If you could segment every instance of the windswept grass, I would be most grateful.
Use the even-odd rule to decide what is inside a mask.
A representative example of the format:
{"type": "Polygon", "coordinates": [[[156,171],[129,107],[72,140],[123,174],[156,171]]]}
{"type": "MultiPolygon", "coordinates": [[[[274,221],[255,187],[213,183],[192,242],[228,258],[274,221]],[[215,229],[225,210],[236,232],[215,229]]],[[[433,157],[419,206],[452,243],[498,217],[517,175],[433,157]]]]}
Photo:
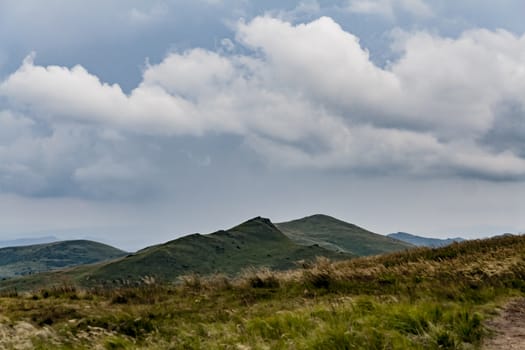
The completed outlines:
{"type": "Polygon", "coordinates": [[[523,296],[525,289],[525,237],[501,237],[489,240],[466,242],[439,249],[415,249],[402,253],[337,262],[319,259],[294,270],[277,272],[266,269],[245,271],[233,279],[222,275],[207,276],[188,275],[175,284],[160,284],[148,277],[140,286],[111,289],[97,287],[87,290],[63,283],[55,287],[26,293],[6,291],[0,299],[0,312],[4,317],[0,322],[0,347],[11,347],[73,349],[140,349],[144,348],[161,349],[477,349],[488,334],[483,322],[493,315],[493,310],[511,297],[523,296]]]}

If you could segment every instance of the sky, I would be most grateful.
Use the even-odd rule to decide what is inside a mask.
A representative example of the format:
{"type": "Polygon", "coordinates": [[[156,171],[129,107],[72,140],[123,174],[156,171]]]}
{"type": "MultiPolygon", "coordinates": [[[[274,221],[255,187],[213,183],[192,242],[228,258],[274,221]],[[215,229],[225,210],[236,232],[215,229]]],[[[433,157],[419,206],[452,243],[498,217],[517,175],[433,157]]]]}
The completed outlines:
{"type": "Polygon", "coordinates": [[[478,238],[509,232],[525,232],[525,94],[525,4],[519,0],[434,1],[428,0],[308,0],[300,1],[206,0],[112,0],[101,2],[6,0],[0,2],[0,240],[53,234],[61,239],[96,239],[130,251],[196,232],[206,233],[230,227],[257,215],[281,222],[322,212],[382,234],[403,231],[428,236],[478,238]]]}

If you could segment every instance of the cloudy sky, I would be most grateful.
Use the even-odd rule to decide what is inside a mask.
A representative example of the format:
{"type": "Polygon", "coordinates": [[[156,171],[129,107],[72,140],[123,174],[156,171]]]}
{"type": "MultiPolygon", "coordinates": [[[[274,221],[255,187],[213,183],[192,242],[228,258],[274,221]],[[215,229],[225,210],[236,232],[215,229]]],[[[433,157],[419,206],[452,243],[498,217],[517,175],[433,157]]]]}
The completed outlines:
{"type": "Polygon", "coordinates": [[[481,237],[493,234],[525,231],[525,52],[525,6],[522,0],[464,0],[460,1],[398,0],[257,1],[253,0],[123,0],[83,3],[63,0],[5,0],[0,3],[0,240],[52,234],[62,238],[93,238],[131,250],[189,233],[215,231],[259,215],[281,221],[318,213],[328,214],[381,233],[404,231],[440,237],[452,236],[481,237]]]}

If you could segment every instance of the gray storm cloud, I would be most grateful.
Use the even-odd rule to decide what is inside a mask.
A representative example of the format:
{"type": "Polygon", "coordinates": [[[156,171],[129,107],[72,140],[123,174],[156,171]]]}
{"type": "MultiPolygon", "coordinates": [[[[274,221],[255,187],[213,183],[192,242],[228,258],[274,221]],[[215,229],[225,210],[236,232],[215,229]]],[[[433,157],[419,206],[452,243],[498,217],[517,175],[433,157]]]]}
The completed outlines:
{"type": "Polygon", "coordinates": [[[249,146],[272,166],[343,170],[379,174],[399,173],[420,176],[462,176],[502,181],[525,179],[525,151],[516,143],[505,142],[505,135],[512,130],[499,125],[523,124],[523,113],[510,113],[500,106],[511,104],[516,111],[524,111],[525,94],[525,39],[506,31],[470,30],[453,39],[422,32],[398,33],[393,46],[399,53],[399,58],[383,67],[374,63],[355,35],[344,30],[331,18],[323,17],[308,23],[292,24],[280,19],[265,16],[237,24],[235,43],[230,42],[227,50],[212,51],[198,48],[169,54],[159,63],[146,66],[140,84],[128,94],[117,85],[105,83],[82,67],[39,66],[30,55],[20,67],[0,84],[0,94],[8,103],[0,118],[2,130],[13,129],[0,148],[0,161],[3,165],[1,182],[21,174],[38,173],[31,188],[45,188],[47,182],[58,174],[69,181],[71,186],[88,190],[107,181],[124,183],[148,176],[161,165],[145,157],[137,159],[117,149],[124,149],[141,135],[163,138],[186,136],[205,138],[212,134],[241,136],[249,146]],[[84,156],[68,156],[68,152],[78,152],[84,156]],[[63,158],[54,155],[65,149],[63,158]]]}

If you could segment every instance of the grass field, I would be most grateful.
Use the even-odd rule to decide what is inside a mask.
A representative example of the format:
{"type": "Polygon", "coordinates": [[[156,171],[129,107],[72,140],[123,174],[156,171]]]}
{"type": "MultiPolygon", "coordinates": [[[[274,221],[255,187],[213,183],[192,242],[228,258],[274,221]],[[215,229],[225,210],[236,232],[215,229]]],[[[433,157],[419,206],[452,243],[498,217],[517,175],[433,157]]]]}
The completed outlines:
{"type": "Polygon", "coordinates": [[[249,270],[233,279],[218,275],[203,277],[194,275],[181,278],[177,284],[160,284],[146,278],[140,287],[109,289],[98,287],[87,290],[62,282],[54,287],[26,293],[4,290],[0,302],[0,347],[10,348],[149,349],[477,349],[488,334],[483,322],[494,315],[495,308],[513,297],[523,296],[525,289],[525,237],[507,236],[487,240],[465,242],[438,249],[416,249],[401,253],[336,262],[321,259],[291,271],[249,270]]]}

